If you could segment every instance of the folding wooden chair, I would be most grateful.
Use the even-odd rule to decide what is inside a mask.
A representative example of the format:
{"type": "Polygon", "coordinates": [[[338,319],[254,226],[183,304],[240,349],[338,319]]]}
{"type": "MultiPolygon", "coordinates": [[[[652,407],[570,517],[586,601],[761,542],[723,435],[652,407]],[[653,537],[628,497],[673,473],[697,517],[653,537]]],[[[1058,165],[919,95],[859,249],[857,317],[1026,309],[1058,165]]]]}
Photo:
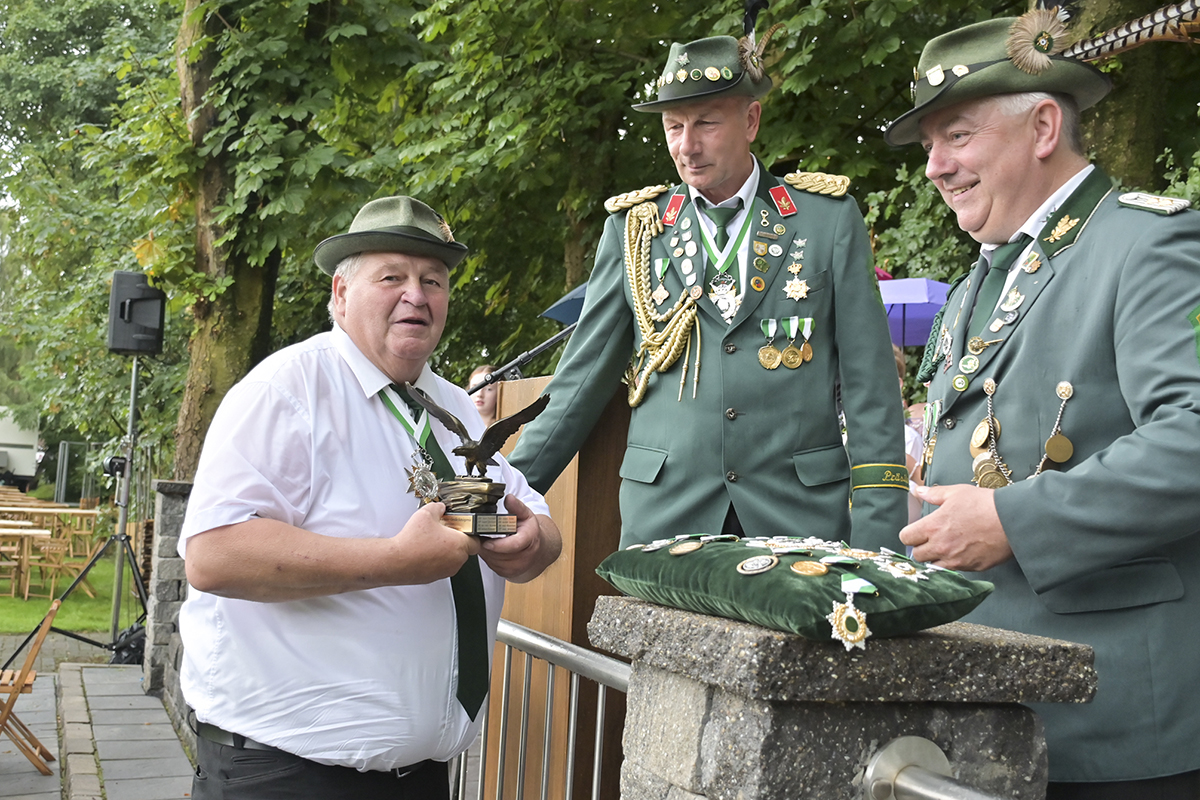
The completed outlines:
{"type": "MultiPolygon", "coordinates": [[[[24,595],[26,600],[30,597],[54,597],[59,579],[63,577],[69,582],[82,571],[84,563],[67,560],[70,548],[70,540],[63,538],[52,537],[48,539],[35,541],[32,545],[37,554],[31,559],[30,568],[38,568],[41,578],[41,587],[46,593],[30,591],[31,581],[26,582],[24,595]]],[[[85,580],[80,587],[90,597],[95,598],[95,594],[85,580]]]]}
{"type": "Polygon", "coordinates": [[[42,623],[20,671],[6,670],[0,671],[0,696],[7,694],[7,698],[0,710],[0,733],[6,734],[43,775],[51,775],[52,771],[45,762],[55,760],[54,756],[33,734],[30,730],[16,715],[13,710],[19,695],[31,693],[37,674],[33,668],[34,664],[60,605],[60,601],[55,599],[42,623]]]}
{"type": "Polygon", "coordinates": [[[7,535],[0,530],[0,581],[8,580],[8,596],[16,597],[20,574],[21,564],[20,560],[21,548],[21,538],[14,535],[7,535]]]}

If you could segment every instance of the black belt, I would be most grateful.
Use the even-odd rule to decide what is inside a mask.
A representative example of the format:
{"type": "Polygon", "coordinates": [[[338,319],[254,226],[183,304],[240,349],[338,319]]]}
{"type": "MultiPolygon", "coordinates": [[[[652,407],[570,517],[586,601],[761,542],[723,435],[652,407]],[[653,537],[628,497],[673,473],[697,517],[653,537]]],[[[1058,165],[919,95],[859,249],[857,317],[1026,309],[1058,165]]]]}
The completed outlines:
{"type": "Polygon", "coordinates": [[[194,729],[197,735],[217,744],[238,749],[278,752],[285,752],[278,748],[258,742],[243,736],[226,731],[214,725],[196,720],[194,729]]]}
{"type": "MultiPolygon", "coordinates": [[[[195,720],[193,729],[199,736],[219,745],[241,749],[284,753],[287,752],[275,747],[261,743],[247,737],[226,731],[214,725],[195,720]]],[[[398,778],[403,778],[414,773],[426,765],[434,762],[430,758],[412,765],[388,770],[398,778]]]]}

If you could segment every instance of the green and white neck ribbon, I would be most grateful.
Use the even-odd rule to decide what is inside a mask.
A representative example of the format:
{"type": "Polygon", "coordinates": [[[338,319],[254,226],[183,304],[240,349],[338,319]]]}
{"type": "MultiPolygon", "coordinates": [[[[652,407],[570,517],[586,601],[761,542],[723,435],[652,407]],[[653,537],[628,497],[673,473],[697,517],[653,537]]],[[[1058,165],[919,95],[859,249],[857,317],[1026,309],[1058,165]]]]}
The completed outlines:
{"type": "Polygon", "coordinates": [[[760,325],[764,335],[767,339],[768,343],[773,342],[778,330],[778,321],[772,318],[770,319],[762,319],[760,325]]]}
{"type": "Polygon", "coordinates": [[[406,431],[418,445],[422,449],[424,449],[431,431],[429,415],[427,411],[423,411],[415,424],[408,419],[406,415],[401,412],[390,398],[386,387],[378,393],[385,405],[399,421],[406,431]]]}
{"type": "Polygon", "coordinates": [[[656,258],[654,261],[654,266],[657,277],[660,283],[663,281],[667,268],[670,262],[670,258],[656,258]]]}
{"type": "Polygon", "coordinates": [[[728,248],[724,260],[719,259],[713,248],[706,230],[702,238],[705,250],[709,260],[716,268],[716,275],[726,272],[737,258],[741,250],[754,218],[752,205],[748,211],[742,228],[736,238],[728,248]]]}
{"type": "Polygon", "coordinates": [[[841,580],[841,591],[848,596],[853,596],[854,594],[877,595],[877,589],[873,584],[866,580],[847,573],[842,575],[841,580]]]}
{"type": "Polygon", "coordinates": [[[785,334],[788,338],[789,342],[793,342],[797,336],[800,318],[797,316],[793,316],[782,320],[785,334]]]}

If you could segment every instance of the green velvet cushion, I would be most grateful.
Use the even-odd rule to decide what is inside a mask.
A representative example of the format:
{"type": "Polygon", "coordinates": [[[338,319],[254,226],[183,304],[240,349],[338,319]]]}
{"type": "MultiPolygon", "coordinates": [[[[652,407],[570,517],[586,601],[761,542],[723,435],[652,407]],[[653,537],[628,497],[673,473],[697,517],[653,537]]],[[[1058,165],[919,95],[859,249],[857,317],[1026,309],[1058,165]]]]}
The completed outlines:
{"type": "Polygon", "coordinates": [[[840,640],[847,649],[865,646],[865,638],[897,636],[956,620],[978,606],[994,588],[989,582],[970,580],[957,573],[916,562],[887,550],[881,553],[848,549],[841,543],[815,539],[785,538],[728,541],[728,537],[688,536],[613,553],[601,563],[596,572],[623,593],[663,605],[739,620],[817,640],[840,640]],[[754,556],[766,556],[757,565],[769,564],[774,555],[775,565],[757,574],[743,574],[738,566],[754,556]],[[800,574],[791,567],[798,562],[818,562],[800,569],[809,573],[827,570],[824,574],[800,574]]]}

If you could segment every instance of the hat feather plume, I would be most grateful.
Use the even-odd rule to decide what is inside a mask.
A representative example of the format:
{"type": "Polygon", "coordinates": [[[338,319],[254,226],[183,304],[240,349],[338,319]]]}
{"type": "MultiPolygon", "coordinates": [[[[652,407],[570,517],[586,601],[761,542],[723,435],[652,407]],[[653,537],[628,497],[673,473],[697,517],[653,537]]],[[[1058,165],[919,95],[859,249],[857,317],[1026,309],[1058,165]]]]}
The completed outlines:
{"type": "Polygon", "coordinates": [[[745,8],[743,27],[743,34],[753,40],[755,27],[758,15],[764,9],[768,8],[769,4],[768,0],[745,0],[744,8],[745,8]]]}
{"type": "Polygon", "coordinates": [[[1013,64],[1019,69],[1031,75],[1038,75],[1051,66],[1051,56],[1060,54],[1067,48],[1069,32],[1057,8],[1046,8],[1038,7],[1024,14],[1012,24],[1006,44],[1006,51],[1013,64]]]}
{"type": "Polygon", "coordinates": [[[761,81],[764,75],[763,62],[763,54],[773,35],[780,29],[784,27],[782,23],[775,23],[756,44],[753,32],[738,40],[738,55],[743,68],[751,77],[755,81],[761,81]]]}
{"type": "Polygon", "coordinates": [[[1195,36],[1200,33],[1200,0],[1185,0],[1185,2],[1169,5],[1096,36],[1079,42],[1066,49],[1062,55],[1084,61],[1092,61],[1126,51],[1153,41],[1196,42],[1195,36]]]}

